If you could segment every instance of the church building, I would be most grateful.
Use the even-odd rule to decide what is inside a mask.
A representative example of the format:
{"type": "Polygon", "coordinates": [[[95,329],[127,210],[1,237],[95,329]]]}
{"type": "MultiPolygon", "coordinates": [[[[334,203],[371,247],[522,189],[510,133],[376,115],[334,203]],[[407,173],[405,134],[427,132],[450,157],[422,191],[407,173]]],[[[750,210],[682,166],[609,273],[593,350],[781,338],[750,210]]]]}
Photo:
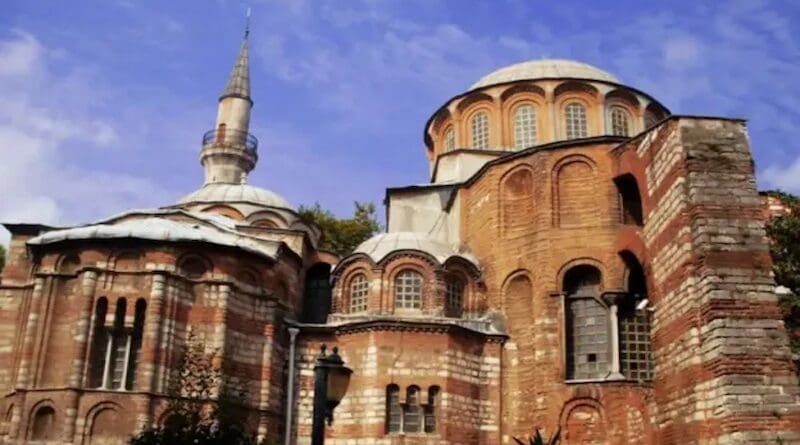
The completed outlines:
{"type": "Polygon", "coordinates": [[[219,102],[215,127],[203,134],[199,157],[206,178],[199,189],[159,209],[133,210],[85,225],[64,228],[17,222],[3,224],[12,236],[7,262],[0,279],[0,444],[118,444],[167,416],[170,377],[191,337],[217,353],[224,388],[241,393],[248,414],[241,422],[264,443],[309,444],[314,362],[322,344],[337,346],[354,377],[326,435],[331,445],[506,445],[539,429],[548,436],[561,429],[561,444],[800,444],[800,391],[777,301],[765,224],[765,206],[755,187],[753,161],[744,120],[673,114],[655,98],[590,65],[571,60],[535,60],[504,67],[490,73],[434,110],[423,129],[420,154],[428,159],[430,182],[386,189],[387,229],[342,258],[319,248],[322,233],[280,195],[246,181],[259,160],[258,141],[249,131],[252,101],[247,37],[219,102]]]}

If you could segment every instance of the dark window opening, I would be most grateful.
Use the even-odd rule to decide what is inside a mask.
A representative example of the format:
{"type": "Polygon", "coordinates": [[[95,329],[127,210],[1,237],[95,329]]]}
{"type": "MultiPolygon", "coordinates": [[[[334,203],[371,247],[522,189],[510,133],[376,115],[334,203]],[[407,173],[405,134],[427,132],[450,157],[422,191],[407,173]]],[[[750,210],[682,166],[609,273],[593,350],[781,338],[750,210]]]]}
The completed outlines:
{"type": "Polygon", "coordinates": [[[610,362],[609,321],[607,308],[599,301],[601,277],[600,272],[595,267],[582,265],[572,268],[564,276],[564,289],[566,293],[567,325],[567,379],[598,379],[607,377],[610,362]]]}
{"type": "Polygon", "coordinates": [[[622,256],[627,268],[627,287],[628,295],[620,304],[618,309],[619,319],[620,370],[625,377],[631,380],[650,381],[654,378],[654,361],[651,346],[650,329],[651,319],[645,274],[641,265],[631,253],[625,252],[622,256]]]}
{"type": "Polygon", "coordinates": [[[636,180],[632,175],[624,175],[615,179],[615,183],[617,187],[620,199],[620,207],[621,213],[620,218],[622,223],[632,225],[643,226],[644,222],[642,205],[640,193],[636,180]]]}
{"type": "Polygon", "coordinates": [[[317,263],[308,270],[306,274],[303,306],[302,321],[309,323],[325,323],[330,312],[331,308],[331,294],[330,275],[331,265],[324,263],[317,263]]]}

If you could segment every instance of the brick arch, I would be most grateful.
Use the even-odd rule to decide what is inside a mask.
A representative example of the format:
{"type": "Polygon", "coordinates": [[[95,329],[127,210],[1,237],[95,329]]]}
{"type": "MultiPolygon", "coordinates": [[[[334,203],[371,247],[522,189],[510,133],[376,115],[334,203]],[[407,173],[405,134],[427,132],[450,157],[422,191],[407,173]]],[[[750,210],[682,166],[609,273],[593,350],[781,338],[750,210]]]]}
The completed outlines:
{"type": "Polygon", "coordinates": [[[140,252],[133,250],[122,250],[124,251],[115,252],[110,255],[108,260],[109,264],[113,265],[112,267],[117,270],[125,270],[127,271],[138,270],[140,267],[142,255],[140,252]]]}
{"type": "Polygon", "coordinates": [[[56,408],[54,401],[51,399],[44,399],[35,403],[29,411],[26,433],[26,437],[29,439],[43,440],[54,439],[58,437],[58,422],[59,412],[56,408]],[[39,416],[40,414],[50,416],[49,425],[45,425],[37,424],[37,421],[45,421],[39,416]],[[39,430],[43,427],[48,429],[45,431],[39,430]],[[43,438],[40,434],[44,434],[43,438]]]}
{"type": "Polygon", "coordinates": [[[600,402],[592,398],[580,398],[568,401],[562,409],[559,422],[562,427],[562,433],[563,445],[593,445],[608,444],[606,429],[606,420],[603,406],[600,402]]]}
{"type": "MultiPolygon", "coordinates": [[[[459,102],[456,108],[458,111],[463,113],[477,104],[484,102],[488,102],[487,106],[491,107],[493,100],[492,96],[484,93],[472,93],[463,99],[459,102]]],[[[470,114],[473,112],[471,110],[470,114]]]]}
{"type": "Polygon", "coordinates": [[[259,211],[249,215],[247,219],[253,226],[270,228],[271,227],[275,227],[284,228],[289,226],[288,221],[281,215],[277,212],[267,211],[259,211]]]}
{"type": "Polygon", "coordinates": [[[535,212],[533,199],[534,175],[532,167],[526,164],[522,164],[511,169],[500,178],[499,185],[500,195],[499,204],[499,216],[501,237],[515,237],[529,233],[531,227],[535,222],[535,212]]]}
{"type": "Polygon", "coordinates": [[[510,399],[503,414],[507,421],[510,431],[520,431],[526,428],[525,421],[527,414],[535,409],[535,386],[533,369],[535,368],[534,295],[533,279],[531,273],[526,270],[518,270],[511,273],[504,281],[502,289],[502,307],[506,322],[506,331],[509,336],[508,343],[516,346],[503,355],[508,372],[503,373],[503,386],[516,395],[510,399]]]}
{"type": "Polygon", "coordinates": [[[179,273],[188,278],[193,278],[195,279],[200,278],[209,272],[213,271],[213,263],[205,256],[195,253],[188,253],[181,256],[176,262],[179,273]]]}
{"type": "Polygon", "coordinates": [[[539,86],[533,83],[516,83],[503,90],[501,94],[501,100],[506,101],[518,94],[522,93],[526,93],[538,95],[543,100],[545,97],[545,90],[539,86]]]}
{"type": "Polygon", "coordinates": [[[80,268],[81,264],[81,260],[79,254],[75,252],[72,252],[63,254],[59,257],[56,263],[56,270],[61,273],[70,274],[75,274],[80,268]]]}
{"type": "Polygon", "coordinates": [[[567,272],[572,269],[579,266],[591,266],[597,268],[601,276],[601,286],[604,288],[610,288],[614,286],[607,282],[608,278],[607,268],[603,262],[595,258],[586,256],[588,257],[581,257],[575,258],[564,263],[559,269],[556,275],[556,289],[563,292],[564,291],[563,284],[567,272]]]}
{"type": "Polygon", "coordinates": [[[450,111],[446,108],[441,108],[436,114],[431,126],[432,131],[440,136],[441,130],[445,127],[448,120],[452,118],[450,111]]]}
{"type": "Polygon", "coordinates": [[[218,204],[213,205],[203,209],[204,212],[215,213],[235,220],[240,221],[245,219],[243,214],[238,210],[230,206],[226,205],[218,204]]]}
{"type": "Polygon", "coordinates": [[[442,307],[441,300],[436,292],[436,276],[433,263],[432,265],[426,258],[413,254],[411,255],[396,255],[391,260],[384,263],[383,275],[385,286],[384,299],[386,307],[390,313],[395,311],[395,280],[400,272],[407,270],[412,270],[422,275],[422,299],[421,310],[431,309],[435,307],[442,307]]]}
{"type": "Polygon", "coordinates": [[[104,444],[102,445],[120,444],[124,444],[129,433],[126,429],[126,425],[120,418],[121,406],[111,401],[104,401],[96,404],[89,409],[85,417],[83,439],[83,443],[87,445],[104,444]]]}
{"type": "Polygon", "coordinates": [[[562,158],[555,164],[552,170],[552,178],[554,215],[556,227],[579,227],[584,226],[597,219],[598,206],[595,194],[598,186],[598,178],[596,165],[592,159],[586,156],[577,154],[562,158]]]}
{"type": "Polygon", "coordinates": [[[589,83],[575,80],[569,80],[559,84],[554,90],[554,96],[557,97],[570,93],[576,93],[585,94],[596,98],[599,94],[599,90],[589,83]]]}

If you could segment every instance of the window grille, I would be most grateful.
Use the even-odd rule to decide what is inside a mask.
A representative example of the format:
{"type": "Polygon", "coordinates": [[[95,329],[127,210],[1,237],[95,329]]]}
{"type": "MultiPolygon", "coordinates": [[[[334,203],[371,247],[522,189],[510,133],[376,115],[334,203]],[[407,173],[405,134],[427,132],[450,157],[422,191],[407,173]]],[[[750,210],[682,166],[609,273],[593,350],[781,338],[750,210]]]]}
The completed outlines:
{"type": "Polygon", "coordinates": [[[452,315],[455,316],[459,315],[462,309],[463,302],[464,284],[458,277],[452,277],[446,281],[446,300],[448,312],[452,315]]]}
{"type": "Polygon", "coordinates": [[[597,379],[604,378],[608,375],[609,369],[610,344],[609,340],[610,328],[607,308],[598,301],[601,278],[598,270],[591,266],[577,266],[565,274],[564,287],[566,292],[567,326],[567,379],[597,379]]]}
{"type": "Polygon", "coordinates": [[[409,433],[416,433],[420,432],[421,420],[419,398],[419,388],[412,386],[407,389],[406,402],[403,415],[403,431],[409,433]]]}
{"type": "Polygon", "coordinates": [[[487,149],[489,146],[489,127],[488,114],[483,111],[477,113],[472,117],[471,122],[472,149],[487,149]]]}
{"type": "Polygon", "coordinates": [[[650,312],[647,308],[641,309],[632,308],[620,314],[620,350],[621,372],[629,380],[651,381],[654,377],[654,367],[650,336],[650,312]]]}
{"type": "Polygon", "coordinates": [[[537,133],[536,122],[536,109],[531,105],[522,105],[515,110],[514,117],[515,148],[522,149],[535,145],[537,133]]]}
{"type": "Polygon", "coordinates": [[[400,389],[396,384],[387,386],[386,395],[386,432],[390,434],[395,433],[418,433],[432,434],[437,431],[436,411],[438,404],[438,399],[440,391],[438,386],[431,386],[428,390],[428,403],[422,404],[420,398],[420,388],[415,385],[407,387],[405,401],[401,402],[400,397],[400,389]]]}
{"type": "Polygon", "coordinates": [[[387,389],[387,432],[392,433],[400,432],[402,428],[402,411],[400,403],[399,394],[400,391],[398,386],[394,385],[390,385],[387,389]]]}
{"type": "Polygon", "coordinates": [[[421,309],[422,299],[422,276],[418,272],[410,270],[400,271],[395,279],[395,307],[398,309],[421,309]]]}
{"type": "Polygon", "coordinates": [[[425,415],[424,420],[424,432],[429,434],[436,432],[436,415],[435,411],[437,404],[437,399],[439,391],[438,387],[434,386],[429,388],[428,393],[428,402],[424,408],[425,415]]]}
{"type": "Polygon", "coordinates": [[[447,152],[453,151],[455,148],[455,133],[453,127],[449,127],[445,132],[444,141],[444,151],[447,152]]]}
{"type": "Polygon", "coordinates": [[[132,390],[135,380],[135,372],[142,341],[144,320],[146,304],[143,299],[138,300],[135,306],[135,314],[132,326],[125,326],[125,316],[127,307],[126,300],[122,298],[118,299],[112,324],[106,324],[108,303],[106,298],[101,297],[96,304],[94,329],[90,359],[89,374],[87,381],[88,386],[96,388],[119,390],[132,390]]]}
{"type": "Polygon", "coordinates": [[[582,104],[573,102],[565,106],[565,120],[566,138],[569,139],[584,138],[588,136],[586,110],[582,104]]]}
{"type": "Polygon", "coordinates": [[[350,312],[353,313],[363,312],[367,310],[367,304],[369,289],[369,282],[364,274],[359,274],[351,280],[350,289],[350,312]]]}
{"type": "Polygon", "coordinates": [[[629,123],[630,121],[628,112],[624,109],[618,106],[612,108],[610,113],[611,121],[611,131],[613,135],[622,136],[629,136],[630,134],[629,123]]]}

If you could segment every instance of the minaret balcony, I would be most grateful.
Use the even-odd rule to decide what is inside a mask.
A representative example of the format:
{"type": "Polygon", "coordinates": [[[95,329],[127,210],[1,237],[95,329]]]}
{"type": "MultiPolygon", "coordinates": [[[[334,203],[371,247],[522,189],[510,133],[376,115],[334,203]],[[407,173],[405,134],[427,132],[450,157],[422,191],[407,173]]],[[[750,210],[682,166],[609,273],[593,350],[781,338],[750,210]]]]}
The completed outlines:
{"type": "Polygon", "coordinates": [[[203,146],[212,145],[216,145],[233,148],[240,148],[254,156],[257,155],[258,140],[255,136],[245,131],[232,129],[228,129],[224,127],[220,127],[206,132],[203,136],[203,146]]]}

